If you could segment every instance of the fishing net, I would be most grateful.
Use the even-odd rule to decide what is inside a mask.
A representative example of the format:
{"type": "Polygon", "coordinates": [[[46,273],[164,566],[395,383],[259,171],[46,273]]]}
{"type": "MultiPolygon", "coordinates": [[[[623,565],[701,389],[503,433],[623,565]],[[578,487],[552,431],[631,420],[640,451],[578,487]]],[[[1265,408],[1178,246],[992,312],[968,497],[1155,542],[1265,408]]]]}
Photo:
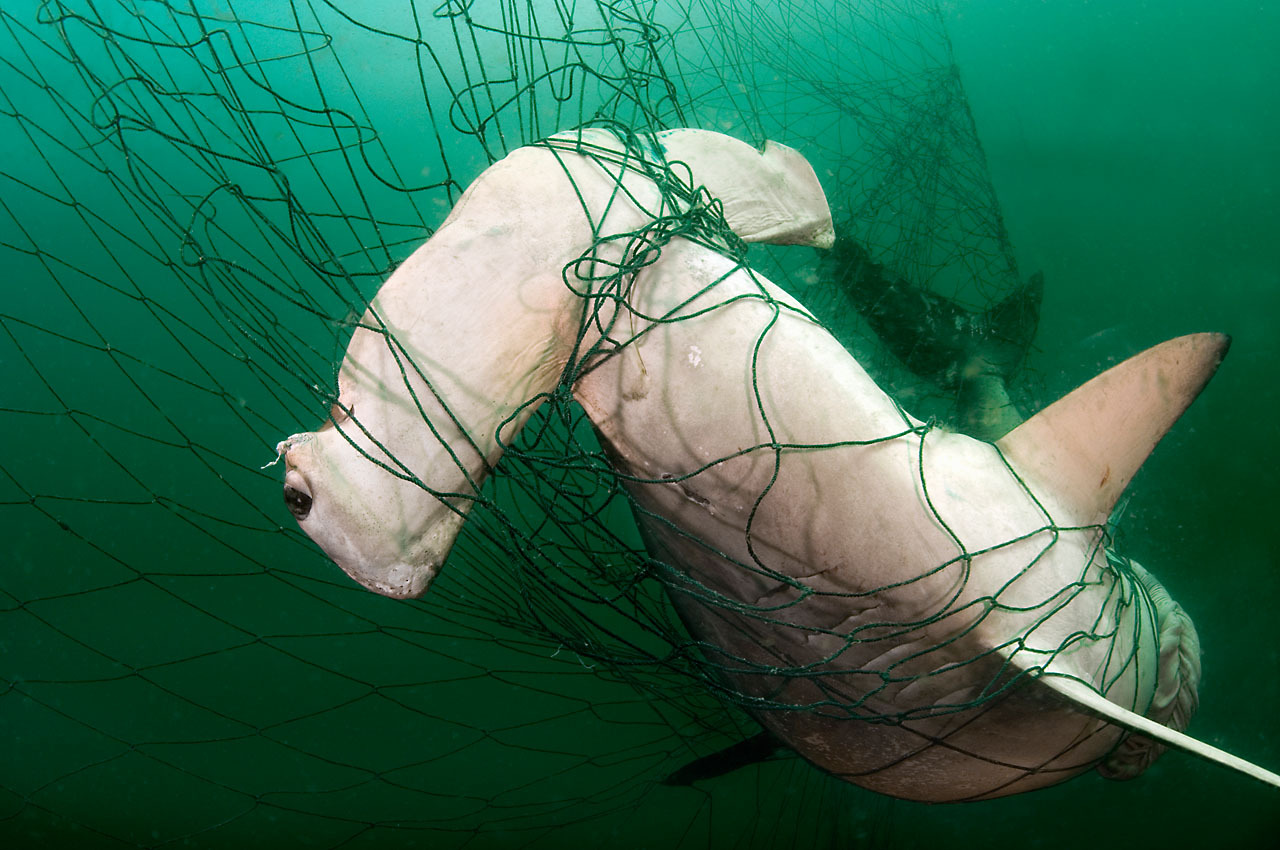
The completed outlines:
{"type": "MultiPolygon", "coordinates": [[[[98,846],[395,846],[427,840],[446,846],[571,846],[577,841],[631,840],[632,818],[644,819],[646,840],[661,846],[815,846],[838,835],[875,840],[877,803],[842,804],[849,789],[797,763],[721,780],[754,814],[729,816],[715,795],[661,784],[697,759],[755,735],[758,697],[734,690],[684,629],[667,596],[680,575],[643,548],[627,495],[577,405],[559,391],[539,407],[480,492],[446,569],[422,603],[393,603],[355,587],[296,529],[280,499],[278,469],[262,470],[281,436],[322,422],[336,399],[335,374],[347,342],[379,285],[439,225],[472,179],[509,152],[572,126],[611,127],[625,140],[669,127],[707,127],[756,144],[772,138],[803,150],[827,189],[840,234],[874,267],[977,311],[1003,300],[1021,284],[942,22],[933,3],[442,3],[438,5],[44,2],[1,11],[4,247],[8,274],[0,337],[6,371],[5,432],[3,515],[11,554],[3,577],[5,654],[0,713],[10,744],[0,772],[2,830],[22,841],[98,846]]],[[[632,238],[654,247],[691,234],[784,285],[926,417],[946,418],[955,399],[944,385],[918,381],[869,329],[825,260],[810,249],[745,247],[665,164],[653,163],[679,216],[632,238]]],[[[589,284],[602,293],[636,267],[624,266],[589,284]]]]}

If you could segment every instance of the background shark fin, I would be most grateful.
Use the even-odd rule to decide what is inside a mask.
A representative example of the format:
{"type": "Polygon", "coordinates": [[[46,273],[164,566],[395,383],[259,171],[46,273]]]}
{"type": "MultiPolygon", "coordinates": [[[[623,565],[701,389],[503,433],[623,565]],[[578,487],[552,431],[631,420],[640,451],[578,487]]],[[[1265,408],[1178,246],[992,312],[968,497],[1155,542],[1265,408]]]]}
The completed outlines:
{"type": "Polygon", "coordinates": [[[750,765],[774,759],[781,753],[788,752],[789,748],[770,732],[764,730],[756,734],[716,752],[700,758],[681,767],[662,780],[662,784],[670,786],[685,786],[724,775],[750,765]]]}
{"type": "Polygon", "coordinates": [[[1037,271],[1023,284],[986,312],[975,325],[981,328],[974,345],[974,356],[980,357],[1006,382],[1010,380],[1025,358],[1037,331],[1044,289],[1043,273],[1037,271]]]}
{"type": "Polygon", "coordinates": [[[669,163],[683,162],[691,169],[693,185],[705,187],[711,195],[721,201],[728,226],[744,241],[786,245],[802,245],[826,249],[834,243],[834,226],[825,194],[810,163],[795,149],[769,140],[761,152],[746,143],[720,133],[694,129],[675,129],[659,133],[657,138],[669,163]]]}
{"type": "Polygon", "coordinates": [[[1230,339],[1224,334],[1202,333],[1179,337],[1149,349],[1104,372],[1022,423],[996,443],[1015,470],[1034,486],[1057,494],[1071,513],[1070,519],[1081,525],[1103,524],[1122,492],[1156,444],[1202,390],[1225,355],[1230,339]]]}
{"type": "Polygon", "coordinates": [[[1154,739],[1166,745],[1219,764],[1280,789],[1280,776],[1238,757],[1116,705],[1084,683],[1072,677],[1046,671],[1039,674],[1036,681],[1047,686],[1080,708],[1128,730],[1154,739]]]}

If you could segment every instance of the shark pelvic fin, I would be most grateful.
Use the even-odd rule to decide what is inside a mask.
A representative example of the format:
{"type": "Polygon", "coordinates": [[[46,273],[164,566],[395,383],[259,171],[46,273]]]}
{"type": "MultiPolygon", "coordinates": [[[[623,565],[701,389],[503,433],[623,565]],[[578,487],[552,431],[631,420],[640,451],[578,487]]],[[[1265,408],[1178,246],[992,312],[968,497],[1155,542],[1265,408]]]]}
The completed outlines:
{"type": "Polygon", "coordinates": [[[1079,708],[1135,733],[1154,739],[1165,745],[1211,761],[1241,773],[1269,785],[1280,788],[1280,776],[1245,760],[1147,718],[1113,703],[1089,686],[1074,677],[1049,671],[1039,672],[1036,681],[1047,686],[1079,708]]]}
{"type": "Polygon", "coordinates": [[[995,443],[1017,472],[1039,490],[1056,493],[1071,514],[1070,520],[1080,525],[1102,524],[1149,453],[1205,386],[1226,353],[1230,340],[1225,334],[1201,333],[1176,338],[1146,350],[1101,374],[1033,416],[995,443]]]}

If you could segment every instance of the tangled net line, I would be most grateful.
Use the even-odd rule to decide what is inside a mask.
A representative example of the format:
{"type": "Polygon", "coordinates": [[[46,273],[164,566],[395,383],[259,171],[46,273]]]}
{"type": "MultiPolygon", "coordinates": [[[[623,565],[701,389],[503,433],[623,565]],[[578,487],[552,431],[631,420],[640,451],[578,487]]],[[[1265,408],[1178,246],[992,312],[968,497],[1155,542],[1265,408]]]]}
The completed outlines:
{"type": "MultiPolygon", "coordinates": [[[[539,527],[519,527],[504,501],[477,498],[471,521],[507,532],[501,549],[536,567],[522,577],[521,601],[550,636],[583,657],[626,667],[634,684],[657,693],[662,684],[643,680],[645,670],[678,671],[726,701],[755,711],[796,710],[796,702],[736,690],[721,674],[813,677],[855,643],[882,642],[893,645],[967,609],[979,614],[1011,605],[1000,596],[1018,581],[1015,576],[995,592],[959,604],[974,557],[1034,539],[1040,543],[1017,576],[1026,575],[1070,526],[1060,526],[1013,469],[1008,469],[1043,516],[1043,526],[983,549],[970,549],[933,504],[923,447],[936,422],[916,422],[895,402],[902,428],[871,439],[802,443],[780,441],[761,396],[760,352],[780,314],[797,308],[774,298],[762,284],[748,294],[728,294],[674,315],[647,315],[628,300],[631,284],[677,237],[719,252],[755,280],[746,262],[746,245],[726,226],[718,203],[682,177],[683,163],[657,163],[644,140],[616,128],[627,150],[623,155],[571,136],[539,143],[553,150],[588,158],[618,177],[616,195],[627,191],[620,178],[625,171],[642,172],[663,191],[660,205],[646,211],[650,224],[637,231],[610,234],[595,228],[592,248],[566,268],[563,276],[577,296],[587,301],[577,338],[600,331],[600,340],[568,363],[555,390],[532,397],[523,407],[536,407],[528,431],[505,449],[506,474],[547,497],[533,513],[539,527]],[[866,599],[892,588],[884,587],[848,592],[817,589],[771,566],[751,545],[757,511],[773,489],[789,456],[889,443],[916,434],[920,490],[935,522],[955,544],[956,555],[903,584],[958,568],[962,574],[949,598],[916,622],[895,624],[873,621],[835,631],[806,626],[805,631],[837,638],[828,656],[798,666],[783,654],[764,653],[768,662],[743,657],[691,637],[664,612],[668,594],[680,594],[784,629],[795,628],[786,611],[814,596],[866,599]],[[753,413],[768,439],[677,474],[641,477],[613,469],[590,435],[571,393],[581,376],[603,357],[614,356],[664,324],[687,321],[744,300],[768,305],[768,318],[755,336],[751,374],[753,413]],[[619,500],[627,513],[644,514],[703,548],[719,551],[633,500],[620,484],[676,486],[730,460],[760,454],[767,455],[774,474],[754,498],[744,531],[750,561],[733,561],[738,569],[763,579],[766,586],[790,588],[784,601],[749,603],[701,582],[683,565],[662,562],[639,546],[602,548],[597,544],[617,523],[595,529],[598,516],[616,517],[619,500]],[[559,539],[545,562],[544,522],[589,534],[566,544],[598,560],[585,563],[563,561],[559,539]],[[622,243],[620,263],[601,259],[598,252],[608,243],[622,243]],[[622,611],[630,630],[617,631],[609,618],[622,611]],[[664,592],[654,598],[652,578],[664,592]]],[[[1002,695],[1017,680],[998,676],[977,700],[890,713],[868,707],[890,685],[911,680],[905,657],[877,675],[880,683],[861,688],[841,687],[839,676],[814,679],[824,698],[798,708],[877,722],[898,723],[923,716],[961,712],[1002,695]]],[[[1109,540],[1102,528],[1093,553],[1081,562],[1079,575],[1037,610],[1037,624],[1045,623],[1095,581],[1090,564],[1109,540]]],[[[1103,690],[1136,663],[1136,638],[1125,655],[1107,659],[1103,690]]],[[[1074,636],[1072,640],[1113,638],[1115,623],[1099,622],[1093,632],[1074,636]]],[[[1107,569],[1130,571],[1129,562],[1111,553],[1107,569]]],[[[713,295],[726,274],[699,293],[713,295]]],[[[1136,617],[1134,629],[1151,627],[1142,617],[1136,617]]],[[[1135,605],[1130,597],[1120,602],[1121,609],[1135,605]]],[[[516,413],[498,427],[500,435],[516,413]]]]}
{"type": "MultiPolygon", "coordinates": [[[[21,729],[0,779],[3,830],[103,847],[237,844],[281,834],[330,847],[417,841],[425,831],[450,844],[558,845],[570,827],[595,835],[658,796],[674,844],[761,844],[815,822],[829,790],[789,808],[753,786],[762,825],[718,821],[705,797],[662,798],[654,784],[690,759],[748,735],[754,726],[733,704],[758,702],[725,688],[671,611],[666,588],[688,581],[643,552],[626,497],[564,385],[538,409],[482,492],[445,573],[424,604],[393,604],[355,588],[287,521],[276,475],[258,469],[278,437],[316,421],[330,406],[343,345],[378,285],[439,223],[472,177],[505,153],[571,126],[613,126],[625,134],[692,125],[801,146],[823,179],[839,219],[882,263],[953,297],[981,306],[1017,285],[1017,273],[940,19],[932,1],[860,6],[839,1],[773,10],[773,3],[445,4],[391,15],[321,1],[276,5],[50,2],[0,10],[2,121],[15,156],[3,167],[4,248],[13,272],[0,319],[12,390],[0,412],[10,442],[34,448],[0,460],[5,525],[16,530],[0,615],[10,634],[0,712],[21,729]]],[[[842,293],[819,282],[810,253],[742,246],[698,197],[671,198],[686,214],[631,235],[636,263],[589,282],[593,295],[625,301],[624,281],[669,238],[693,236],[784,284],[852,345],[869,348],[842,293]]]]}

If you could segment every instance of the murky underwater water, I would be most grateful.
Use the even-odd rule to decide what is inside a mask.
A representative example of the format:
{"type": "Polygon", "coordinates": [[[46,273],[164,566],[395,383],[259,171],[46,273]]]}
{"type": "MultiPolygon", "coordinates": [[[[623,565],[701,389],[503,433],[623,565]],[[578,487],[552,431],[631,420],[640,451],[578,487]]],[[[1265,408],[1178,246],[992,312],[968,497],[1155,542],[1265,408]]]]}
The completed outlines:
{"type": "MultiPolygon", "coordinates": [[[[176,10],[64,4],[6,6],[0,15],[1,225],[7,273],[0,334],[4,565],[1,569],[0,834],[7,847],[456,846],[1052,847],[1156,845],[1264,846],[1279,824],[1274,792],[1175,752],[1129,784],[1088,775],[1049,790],[995,802],[935,807],[890,800],[831,780],[794,759],[765,763],[692,789],[658,785],[675,768],[753,730],[684,679],[609,667],[528,628],[528,611],[543,611],[567,635],[560,585],[522,585],[497,537],[477,537],[423,601],[398,603],[359,590],[298,532],[280,499],[279,467],[263,470],[278,439],[319,422],[350,319],[490,159],[586,115],[588,76],[566,71],[540,80],[537,100],[502,81],[512,69],[614,62],[589,10],[579,10],[578,55],[555,39],[503,38],[467,24],[463,4],[408,9],[242,8],[229,2],[176,10]],[[489,114],[501,115],[481,134],[462,132],[489,114]]],[[[1235,343],[1219,374],[1138,475],[1118,533],[1122,548],[1152,569],[1198,623],[1206,670],[1192,734],[1273,769],[1280,766],[1270,613],[1280,602],[1280,549],[1272,532],[1276,488],[1280,286],[1277,10],[1246,3],[993,4],[955,1],[941,10],[1020,273],[1042,270],[1047,284],[1039,332],[1019,387],[1029,404],[1045,404],[1117,360],[1171,336],[1204,329],[1230,332],[1235,343]]],[[[832,203],[853,206],[882,185],[919,188],[917,176],[860,183],[858,139],[787,77],[777,64],[822,76],[808,56],[860,66],[831,71],[831,83],[888,78],[943,49],[927,3],[894,14],[838,17],[825,3],[795,3],[759,19],[735,18],[723,44],[672,22],[683,52],[626,53],[627,71],[675,81],[685,122],[786,142],[812,157],[832,203]],[[792,44],[791,66],[730,54],[725,44],[792,44]]],[[[888,201],[861,213],[892,256],[907,230],[888,201]]],[[[533,17],[472,4],[476,23],[529,33],[533,17]]],[[[562,7],[534,4],[540,33],[563,34],[562,7]]],[[[617,15],[613,35],[634,48],[647,43],[617,15]]],[[[606,516],[626,545],[636,544],[622,514],[606,516]]],[[[901,111],[859,117],[883,129],[901,111]]],[[[538,500],[506,483],[510,505],[538,500]]],[[[781,251],[779,266],[809,262],[781,251]]]]}

